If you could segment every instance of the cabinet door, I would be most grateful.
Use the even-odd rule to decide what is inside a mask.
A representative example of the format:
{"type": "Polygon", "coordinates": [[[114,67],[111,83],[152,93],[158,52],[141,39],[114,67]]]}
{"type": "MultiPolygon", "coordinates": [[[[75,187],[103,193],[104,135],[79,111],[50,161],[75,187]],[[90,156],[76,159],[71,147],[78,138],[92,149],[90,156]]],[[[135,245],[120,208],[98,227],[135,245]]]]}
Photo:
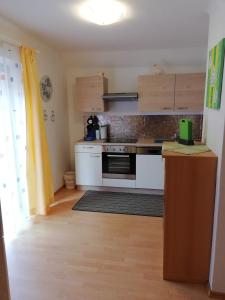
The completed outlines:
{"type": "Polygon", "coordinates": [[[163,160],[161,155],[137,155],[136,158],[136,188],[153,189],[163,189],[164,187],[164,167],[163,160]]]}
{"type": "Polygon", "coordinates": [[[101,76],[92,76],[90,77],[77,78],[76,81],[76,97],[78,110],[84,112],[103,112],[104,110],[104,102],[102,99],[103,94],[108,91],[108,84],[107,79],[101,76]]]}
{"type": "Polygon", "coordinates": [[[79,185],[101,186],[102,186],[102,156],[99,152],[98,154],[92,153],[75,153],[76,173],[76,184],[79,185]]]}
{"type": "Polygon", "coordinates": [[[175,111],[179,111],[202,112],[204,107],[204,102],[205,80],[205,74],[203,73],[194,73],[190,74],[177,74],[176,76],[175,93],[175,111]]]}
{"type": "Polygon", "coordinates": [[[208,281],[210,264],[214,205],[217,157],[211,152],[195,155],[183,155],[175,154],[171,155],[165,151],[165,173],[164,214],[164,247],[163,270],[163,279],[191,283],[204,283],[208,281]]]}
{"type": "Polygon", "coordinates": [[[174,107],[174,95],[175,79],[175,75],[171,74],[162,74],[158,75],[153,75],[139,76],[138,84],[139,102],[139,111],[144,112],[160,112],[173,111],[174,107]]]}

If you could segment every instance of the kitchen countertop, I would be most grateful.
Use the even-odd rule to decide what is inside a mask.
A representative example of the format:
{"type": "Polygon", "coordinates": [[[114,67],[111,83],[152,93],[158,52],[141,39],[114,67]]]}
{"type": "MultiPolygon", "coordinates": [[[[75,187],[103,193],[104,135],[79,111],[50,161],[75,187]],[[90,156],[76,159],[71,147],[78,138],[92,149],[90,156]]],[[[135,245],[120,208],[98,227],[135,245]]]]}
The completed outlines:
{"type": "MultiPolygon", "coordinates": [[[[164,158],[173,157],[206,157],[211,158],[216,156],[209,148],[208,151],[197,153],[187,154],[181,153],[174,151],[166,149],[166,142],[163,144],[162,155],[164,158]]],[[[202,145],[204,144],[198,143],[194,144],[197,145],[202,145]]],[[[174,146],[176,143],[177,142],[174,142],[174,146]]],[[[193,147],[191,146],[186,146],[189,147],[193,147]]]]}
{"type": "MultiPolygon", "coordinates": [[[[118,145],[132,146],[143,147],[154,146],[152,147],[162,146],[162,143],[156,143],[155,144],[154,139],[148,138],[141,138],[135,143],[118,143],[118,145]]],[[[75,144],[88,145],[86,144],[92,145],[90,144],[97,145],[116,145],[116,143],[108,143],[104,140],[85,141],[84,141],[83,139],[76,141],[75,144]]]]}

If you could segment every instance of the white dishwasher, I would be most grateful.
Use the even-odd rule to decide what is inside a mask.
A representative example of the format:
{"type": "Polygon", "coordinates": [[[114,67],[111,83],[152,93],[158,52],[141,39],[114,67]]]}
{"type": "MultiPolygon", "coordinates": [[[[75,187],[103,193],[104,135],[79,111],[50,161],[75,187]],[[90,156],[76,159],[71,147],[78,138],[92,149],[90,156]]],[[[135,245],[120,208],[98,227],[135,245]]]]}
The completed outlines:
{"type": "Polygon", "coordinates": [[[164,166],[163,159],[161,154],[162,150],[162,146],[155,146],[149,147],[137,147],[136,164],[136,188],[151,189],[163,190],[164,188],[164,166]]]}

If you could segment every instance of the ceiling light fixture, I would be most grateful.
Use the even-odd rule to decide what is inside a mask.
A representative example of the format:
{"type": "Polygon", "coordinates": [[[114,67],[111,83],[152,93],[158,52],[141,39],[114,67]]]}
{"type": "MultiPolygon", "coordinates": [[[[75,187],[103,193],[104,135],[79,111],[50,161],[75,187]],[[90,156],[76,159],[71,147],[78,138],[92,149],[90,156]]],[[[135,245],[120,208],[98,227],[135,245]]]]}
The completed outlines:
{"type": "Polygon", "coordinates": [[[121,2],[114,0],[88,0],[81,6],[80,13],[83,18],[93,23],[100,25],[109,25],[117,22],[121,20],[125,15],[125,7],[121,2]]]}

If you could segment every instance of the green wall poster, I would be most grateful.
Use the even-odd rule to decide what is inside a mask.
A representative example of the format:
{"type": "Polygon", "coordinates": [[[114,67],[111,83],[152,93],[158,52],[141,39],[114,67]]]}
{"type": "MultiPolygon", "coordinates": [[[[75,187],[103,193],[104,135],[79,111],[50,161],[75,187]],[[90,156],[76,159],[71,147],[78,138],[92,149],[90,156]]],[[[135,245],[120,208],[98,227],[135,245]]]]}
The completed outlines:
{"type": "Polygon", "coordinates": [[[210,50],[209,55],[208,75],[207,86],[207,102],[206,104],[208,108],[219,109],[220,109],[221,99],[222,90],[223,78],[224,60],[225,46],[225,38],[224,38],[213,48],[210,50]]]}

